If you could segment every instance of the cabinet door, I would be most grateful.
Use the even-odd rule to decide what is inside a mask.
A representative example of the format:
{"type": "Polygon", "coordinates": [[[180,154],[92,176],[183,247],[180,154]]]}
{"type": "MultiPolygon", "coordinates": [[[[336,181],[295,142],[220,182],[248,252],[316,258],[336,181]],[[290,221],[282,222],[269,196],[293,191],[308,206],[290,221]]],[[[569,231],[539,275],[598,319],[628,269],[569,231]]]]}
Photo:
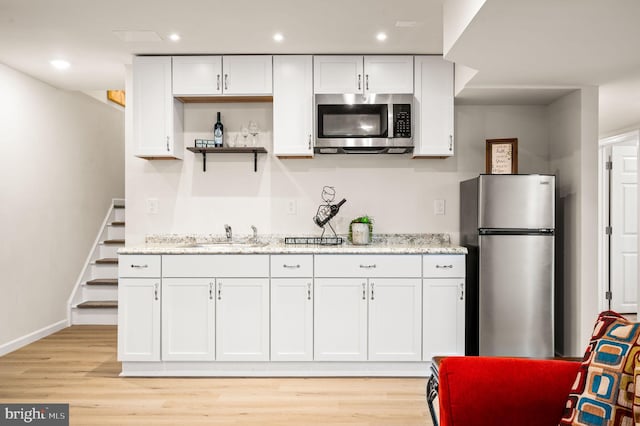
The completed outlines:
{"type": "Polygon", "coordinates": [[[214,297],[215,287],[215,279],[181,278],[165,278],[162,282],[162,361],[211,361],[215,359],[215,301],[214,297]]]}
{"type": "Polygon", "coordinates": [[[334,94],[357,93],[363,93],[364,84],[363,77],[363,56],[323,56],[314,56],[314,93],[319,94],[334,94]]]}
{"type": "Polygon", "coordinates": [[[118,289],[118,361],[160,361],[160,297],[161,291],[159,278],[120,278],[118,289]]]}
{"type": "Polygon", "coordinates": [[[449,278],[445,279],[423,279],[423,360],[430,361],[434,356],[465,355],[465,325],[464,278],[449,278]]]}
{"type": "Polygon", "coordinates": [[[315,291],[314,322],[314,361],[365,361],[367,357],[367,284],[366,279],[353,279],[328,278],[324,279],[315,279],[314,285],[315,291]]]}
{"type": "Polygon", "coordinates": [[[216,357],[217,361],[269,361],[269,278],[261,279],[226,278],[216,280],[216,357]]]}
{"type": "Polygon", "coordinates": [[[368,359],[374,361],[421,361],[422,317],[421,279],[381,279],[369,279],[369,310],[368,359]]]}
{"type": "Polygon", "coordinates": [[[415,144],[414,157],[425,156],[454,156],[454,104],[453,63],[449,62],[438,56],[415,56],[415,84],[414,119],[416,123],[414,139],[415,144]]]}
{"type": "Polygon", "coordinates": [[[271,361],[313,361],[313,299],[312,278],[273,278],[271,282],[271,361]]]}
{"type": "Polygon", "coordinates": [[[177,158],[182,158],[183,142],[182,133],[182,103],[172,97],[171,57],[135,57],[133,61],[133,115],[135,155],[144,158],[162,157],[177,158]]]}
{"type": "Polygon", "coordinates": [[[414,70],[413,56],[364,56],[364,92],[369,93],[392,94],[414,94],[414,80],[413,76],[414,70]]]}
{"type": "Polygon", "coordinates": [[[274,154],[278,156],[313,156],[313,145],[312,141],[313,127],[312,59],[311,55],[302,56],[286,55],[286,56],[273,56],[273,66],[274,70],[273,81],[273,132],[274,154]]]}
{"type": "Polygon", "coordinates": [[[239,55],[237,56],[223,56],[223,93],[227,95],[272,95],[272,56],[268,55],[239,55]]]}
{"type": "Polygon", "coordinates": [[[172,59],[172,70],[173,92],[173,96],[205,96],[218,95],[222,94],[222,56],[174,56],[172,59]]]}

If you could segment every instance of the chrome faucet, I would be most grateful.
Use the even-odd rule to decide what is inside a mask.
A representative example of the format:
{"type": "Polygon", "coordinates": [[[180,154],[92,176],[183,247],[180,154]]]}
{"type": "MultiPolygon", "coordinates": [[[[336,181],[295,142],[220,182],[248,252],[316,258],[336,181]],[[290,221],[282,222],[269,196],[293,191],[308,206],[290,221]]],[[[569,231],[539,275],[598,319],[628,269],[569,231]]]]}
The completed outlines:
{"type": "Polygon", "coordinates": [[[257,242],[258,238],[258,234],[257,227],[253,225],[251,225],[251,227],[253,234],[252,240],[255,242],[257,242]]]}
{"type": "Polygon", "coordinates": [[[232,230],[230,225],[226,224],[223,226],[225,227],[226,237],[228,241],[231,241],[232,239],[232,230]]]}

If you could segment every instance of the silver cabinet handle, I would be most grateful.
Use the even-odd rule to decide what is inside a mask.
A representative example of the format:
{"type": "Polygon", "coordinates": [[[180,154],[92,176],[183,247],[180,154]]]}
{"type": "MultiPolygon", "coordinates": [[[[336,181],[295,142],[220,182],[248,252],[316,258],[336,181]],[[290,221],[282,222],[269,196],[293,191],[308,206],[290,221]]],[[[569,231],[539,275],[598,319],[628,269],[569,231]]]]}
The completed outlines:
{"type": "Polygon", "coordinates": [[[366,283],[362,283],[362,300],[366,300],[366,283]]]}
{"type": "Polygon", "coordinates": [[[148,268],[148,265],[146,264],[143,265],[131,264],[131,268],[148,268]]]}
{"type": "Polygon", "coordinates": [[[360,268],[367,269],[373,269],[371,268],[375,269],[376,268],[376,264],[364,265],[360,264],[362,265],[359,265],[360,268]]]}
{"type": "Polygon", "coordinates": [[[361,74],[358,74],[358,90],[361,90],[361,74]]]}
{"type": "Polygon", "coordinates": [[[365,76],[365,89],[368,90],[369,90],[369,76],[367,73],[365,76]]]}
{"type": "Polygon", "coordinates": [[[449,151],[452,151],[453,145],[453,136],[451,135],[449,135],[449,151]]]}
{"type": "Polygon", "coordinates": [[[437,264],[436,267],[438,269],[449,269],[453,268],[453,265],[449,264],[450,265],[441,265],[437,264]]]}
{"type": "Polygon", "coordinates": [[[217,90],[220,90],[220,74],[217,74],[216,82],[217,88],[217,90]]]}
{"type": "Polygon", "coordinates": [[[170,142],[170,138],[168,135],[166,138],[166,147],[167,151],[170,151],[169,142],[170,142]]]}
{"type": "Polygon", "coordinates": [[[464,283],[460,283],[460,300],[464,300],[464,283]]]}
{"type": "Polygon", "coordinates": [[[307,300],[311,300],[311,283],[308,283],[307,286],[307,300]]]}
{"type": "Polygon", "coordinates": [[[295,265],[291,265],[283,264],[283,267],[287,269],[299,269],[300,267],[300,265],[298,264],[295,265]]]}
{"type": "Polygon", "coordinates": [[[209,300],[213,300],[213,288],[214,284],[215,283],[211,282],[209,284],[209,300]]]}
{"type": "Polygon", "coordinates": [[[375,300],[374,293],[374,285],[376,285],[372,282],[370,283],[371,289],[371,300],[375,300]]]}
{"type": "Polygon", "coordinates": [[[227,90],[228,88],[228,74],[225,73],[224,76],[224,89],[227,90]]]}
{"type": "Polygon", "coordinates": [[[159,285],[160,284],[156,283],[154,285],[154,300],[156,300],[157,302],[159,295],[158,297],[159,285]]]}
{"type": "Polygon", "coordinates": [[[309,151],[311,148],[312,140],[312,136],[313,135],[309,134],[308,139],[308,147],[309,151]]]}
{"type": "Polygon", "coordinates": [[[221,292],[222,284],[220,281],[218,284],[218,300],[221,300],[221,292]]]}

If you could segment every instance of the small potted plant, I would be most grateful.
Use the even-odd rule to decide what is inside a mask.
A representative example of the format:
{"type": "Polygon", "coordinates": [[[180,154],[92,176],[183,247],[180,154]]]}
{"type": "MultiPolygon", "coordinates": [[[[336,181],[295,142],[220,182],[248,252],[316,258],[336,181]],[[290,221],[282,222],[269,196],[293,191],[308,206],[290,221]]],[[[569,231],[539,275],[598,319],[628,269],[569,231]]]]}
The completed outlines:
{"type": "Polygon", "coordinates": [[[371,243],[372,239],[373,229],[373,218],[367,215],[363,215],[354,219],[350,222],[349,229],[349,240],[354,244],[362,245],[371,243]]]}

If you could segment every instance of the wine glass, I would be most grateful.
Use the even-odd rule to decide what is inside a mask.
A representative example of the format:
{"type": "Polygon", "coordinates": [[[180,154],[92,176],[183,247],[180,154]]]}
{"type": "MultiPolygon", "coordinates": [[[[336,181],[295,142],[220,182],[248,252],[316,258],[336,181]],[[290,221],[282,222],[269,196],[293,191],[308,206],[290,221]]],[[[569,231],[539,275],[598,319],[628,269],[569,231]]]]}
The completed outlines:
{"type": "Polygon", "coordinates": [[[248,126],[248,130],[249,132],[252,136],[252,146],[256,146],[256,137],[259,133],[259,129],[258,124],[254,121],[250,121],[248,126]]]}
{"type": "Polygon", "coordinates": [[[249,135],[249,129],[245,126],[244,125],[241,129],[241,134],[243,138],[243,146],[246,147],[247,147],[247,138],[249,135]]]}

